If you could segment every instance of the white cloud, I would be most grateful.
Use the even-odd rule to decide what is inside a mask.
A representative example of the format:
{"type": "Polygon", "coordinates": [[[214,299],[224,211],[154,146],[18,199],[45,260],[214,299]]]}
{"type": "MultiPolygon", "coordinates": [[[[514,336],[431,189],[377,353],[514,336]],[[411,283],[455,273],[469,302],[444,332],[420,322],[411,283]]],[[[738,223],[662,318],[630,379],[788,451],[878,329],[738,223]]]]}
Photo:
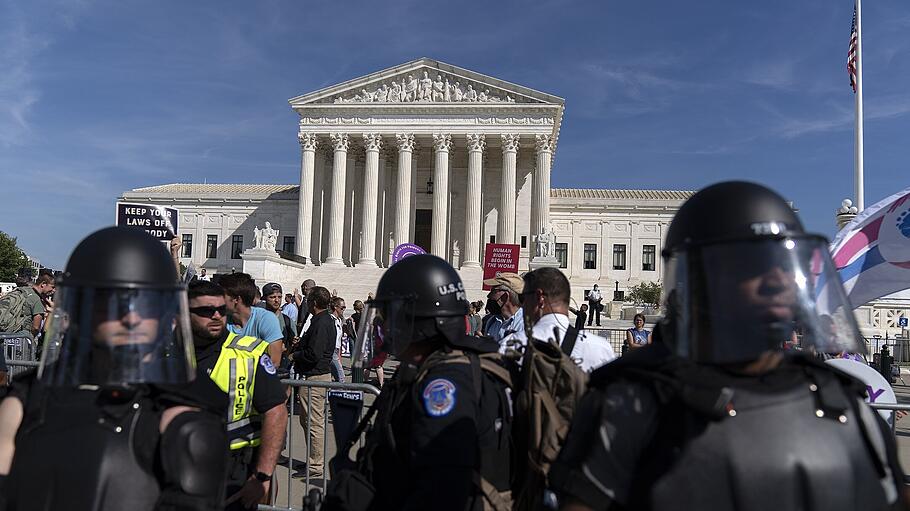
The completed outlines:
{"type": "Polygon", "coordinates": [[[40,98],[40,93],[35,82],[30,63],[49,43],[47,39],[30,32],[24,22],[12,12],[0,26],[0,101],[0,146],[8,146],[20,143],[30,130],[29,113],[40,98]]]}

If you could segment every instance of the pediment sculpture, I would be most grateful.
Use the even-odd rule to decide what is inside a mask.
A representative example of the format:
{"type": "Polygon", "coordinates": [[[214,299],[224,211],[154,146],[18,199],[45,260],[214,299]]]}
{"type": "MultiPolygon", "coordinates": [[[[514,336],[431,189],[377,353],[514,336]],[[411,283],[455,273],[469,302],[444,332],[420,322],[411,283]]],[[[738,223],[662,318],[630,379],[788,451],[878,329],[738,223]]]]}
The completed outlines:
{"type": "Polygon", "coordinates": [[[515,99],[509,95],[501,95],[492,93],[489,88],[485,87],[480,91],[481,83],[468,83],[462,86],[461,79],[437,74],[435,80],[431,78],[428,71],[424,70],[422,75],[419,79],[410,74],[406,76],[383,81],[370,90],[363,88],[352,96],[343,94],[334,97],[333,102],[337,104],[344,103],[391,103],[440,102],[444,103],[459,102],[504,103],[515,103],[515,99]],[[474,84],[478,85],[478,89],[474,88],[474,84]]]}

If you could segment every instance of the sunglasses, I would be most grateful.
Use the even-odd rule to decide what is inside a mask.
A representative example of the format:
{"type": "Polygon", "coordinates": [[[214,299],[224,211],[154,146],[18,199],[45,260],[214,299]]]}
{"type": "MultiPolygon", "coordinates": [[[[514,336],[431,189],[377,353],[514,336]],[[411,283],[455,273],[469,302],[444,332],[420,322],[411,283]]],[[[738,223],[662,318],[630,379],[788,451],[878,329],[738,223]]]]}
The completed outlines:
{"type": "Polygon", "coordinates": [[[203,317],[208,318],[213,318],[216,312],[222,317],[226,317],[227,310],[226,306],[224,305],[218,307],[212,306],[202,306],[189,308],[189,311],[193,314],[203,317]]]}

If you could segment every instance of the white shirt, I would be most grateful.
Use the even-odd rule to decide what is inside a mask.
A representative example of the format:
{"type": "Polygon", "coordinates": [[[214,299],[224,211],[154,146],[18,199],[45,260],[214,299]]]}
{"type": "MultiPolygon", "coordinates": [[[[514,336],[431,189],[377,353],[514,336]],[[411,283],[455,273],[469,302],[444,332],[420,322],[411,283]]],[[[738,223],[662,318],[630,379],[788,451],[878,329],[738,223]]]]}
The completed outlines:
{"type": "MultiPolygon", "coordinates": [[[[608,340],[583,330],[578,332],[577,340],[570,356],[584,371],[589,372],[617,358],[608,340]]],[[[542,316],[532,329],[532,334],[537,340],[552,341],[561,344],[564,335],[570,325],[568,316],[556,313],[552,313],[542,316]]],[[[507,341],[508,342],[526,345],[527,338],[523,329],[504,339],[499,352],[504,352],[507,341]]]]}
{"type": "Polygon", "coordinates": [[[335,349],[338,350],[341,348],[342,334],[342,329],[343,325],[342,320],[337,317],[338,316],[332,315],[335,322],[336,328],[336,334],[335,349]]]}
{"type": "Polygon", "coordinates": [[[597,301],[602,299],[602,297],[601,293],[599,289],[594,289],[588,293],[588,296],[587,300],[590,301],[597,301]]]}

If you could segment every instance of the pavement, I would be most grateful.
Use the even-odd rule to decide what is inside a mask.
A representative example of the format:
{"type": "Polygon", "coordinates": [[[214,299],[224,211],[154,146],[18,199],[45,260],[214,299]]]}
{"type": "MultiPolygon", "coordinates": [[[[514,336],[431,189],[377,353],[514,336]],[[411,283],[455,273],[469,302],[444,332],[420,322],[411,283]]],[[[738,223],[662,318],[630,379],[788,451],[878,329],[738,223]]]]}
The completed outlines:
{"type": "MultiPolygon", "coordinates": [[[[306,462],[307,458],[306,441],[306,430],[300,425],[298,416],[299,406],[295,403],[295,415],[290,417],[289,428],[291,433],[290,442],[287,442],[282,454],[287,460],[280,460],[274,474],[273,484],[277,493],[273,503],[275,507],[301,509],[303,498],[312,488],[324,489],[328,482],[323,479],[306,479],[306,462]],[[303,477],[288,477],[296,474],[303,477]]],[[[326,411],[328,419],[326,439],[325,471],[328,472],[328,462],[337,454],[337,447],[334,440],[334,425],[327,402],[326,411]]],[[[384,366],[386,381],[392,376],[398,363],[388,360],[384,366]]],[[[364,412],[370,407],[375,399],[374,395],[364,392],[364,412]]],[[[346,374],[346,380],[350,383],[350,359],[344,358],[343,363],[346,374]]],[[[371,372],[365,382],[379,388],[375,373],[371,372]]],[[[352,450],[351,457],[355,458],[359,445],[352,450]]],[[[301,395],[306,397],[306,390],[302,389],[301,395]]]]}

